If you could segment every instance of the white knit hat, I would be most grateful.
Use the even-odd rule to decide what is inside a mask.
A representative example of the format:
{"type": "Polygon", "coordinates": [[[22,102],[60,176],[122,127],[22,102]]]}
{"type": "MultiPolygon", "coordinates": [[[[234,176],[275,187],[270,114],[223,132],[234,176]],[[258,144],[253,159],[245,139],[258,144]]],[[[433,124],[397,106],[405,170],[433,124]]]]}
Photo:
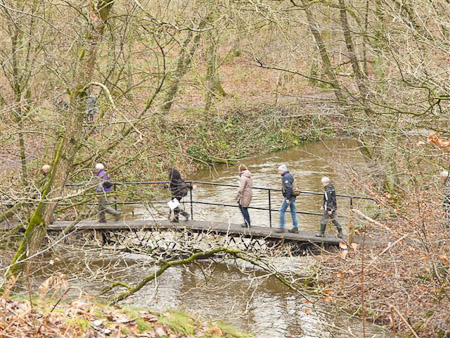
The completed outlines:
{"type": "Polygon", "coordinates": [[[46,164],[42,166],[41,170],[46,173],[50,171],[51,167],[50,165],[46,164]]]}
{"type": "Polygon", "coordinates": [[[95,169],[98,170],[103,170],[104,169],[104,165],[102,163],[98,163],[95,165],[95,169]]]}
{"type": "Polygon", "coordinates": [[[328,177],[322,177],[321,182],[324,183],[329,183],[330,182],[330,178],[328,177]]]}
{"type": "Polygon", "coordinates": [[[449,176],[449,172],[445,170],[443,170],[440,174],[441,177],[448,177],[449,176]]]}
{"type": "Polygon", "coordinates": [[[278,169],[280,171],[287,172],[288,170],[286,165],[284,164],[283,164],[279,166],[278,169]]]}

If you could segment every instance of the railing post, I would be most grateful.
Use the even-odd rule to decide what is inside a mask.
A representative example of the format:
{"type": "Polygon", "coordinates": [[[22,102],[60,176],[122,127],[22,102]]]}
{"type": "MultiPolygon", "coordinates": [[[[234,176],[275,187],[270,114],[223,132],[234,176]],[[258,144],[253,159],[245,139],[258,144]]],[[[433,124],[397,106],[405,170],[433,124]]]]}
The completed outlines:
{"type": "Polygon", "coordinates": [[[117,211],[118,210],[117,205],[117,197],[116,188],[116,184],[113,185],[114,197],[114,209],[117,211]]]}
{"type": "Polygon", "coordinates": [[[271,228],[272,226],[272,219],[271,208],[272,210],[271,205],[271,190],[268,190],[268,194],[269,208],[269,222],[271,228]]]}
{"type": "Polygon", "coordinates": [[[194,220],[193,215],[194,217],[193,206],[193,193],[192,195],[193,186],[191,186],[191,188],[189,190],[190,198],[190,202],[191,216],[191,220],[194,220]]]}
{"type": "Polygon", "coordinates": [[[354,219],[353,220],[354,215],[353,208],[353,198],[350,198],[350,206],[348,218],[349,233],[348,238],[348,243],[349,245],[353,243],[354,233],[353,223],[354,219]]]}

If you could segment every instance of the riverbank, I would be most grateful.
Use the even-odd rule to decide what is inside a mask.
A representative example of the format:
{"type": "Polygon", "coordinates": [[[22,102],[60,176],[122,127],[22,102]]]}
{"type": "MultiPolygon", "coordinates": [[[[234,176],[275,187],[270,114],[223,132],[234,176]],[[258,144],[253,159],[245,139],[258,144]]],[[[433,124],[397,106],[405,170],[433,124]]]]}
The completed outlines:
{"type": "Polygon", "coordinates": [[[44,298],[34,298],[32,304],[24,299],[9,299],[4,297],[0,299],[0,337],[53,337],[57,336],[80,337],[168,337],[172,338],[191,337],[198,337],[211,338],[215,337],[236,338],[253,338],[253,335],[239,332],[230,326],[220,322],[215,323],[192,317],[179,310],[172,310],[162,313],[156,313],[143,308],[120,306],[112,307],[97,303],[91,299],[80,299],[67,303],[56,301],[50,301],[44,298]]]}
{"type": "Polygon", "coordinates": [[[450,300],[448,292],[450,266],[449,261],[450,253],[448,246],[450,239],[450,231],[443,228],[440,222],[429,222],[418,223],[413,212],[409,215],[411,219],[401,218],[402,213],[397,211],[399,214],[388,220],[385,216],[380,222],[360,223],[358,233],[365,238],[364,244],[354,245],[337,252],[324,252],[316,258],[316,286],[321,289],[325,288],[333,290],[333,301],[352,316],[356,315],[362,318],[364,323],[375,323],[389,328],[394,336],[405,337],[450,337],[450,300]],[[420,227],[420,232],[413,228],[420,227]]]}

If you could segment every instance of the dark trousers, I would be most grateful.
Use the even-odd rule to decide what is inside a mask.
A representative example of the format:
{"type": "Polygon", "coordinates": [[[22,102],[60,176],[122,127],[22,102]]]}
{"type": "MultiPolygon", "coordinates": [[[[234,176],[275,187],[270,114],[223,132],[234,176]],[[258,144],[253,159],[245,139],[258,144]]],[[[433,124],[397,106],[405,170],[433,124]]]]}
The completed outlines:
{"type": "Polygon", "coordinates": [[[331,215],[330,214],[329,215],[327,210],[324,210],[320,225],[322,226],[321,227],[320,231],[323,235],[326,229],[326,226],[329,220],[332,220],[332,222],[336,227],[339,233],[343,232],[342,231],[342,228],[337,218],[337,214],[336,211],[333,211],[331,215]]]}
{"type": "MultiPolygon", "coordinates": [[[[173,220],[176,222],[179,221],[179,216],[180,214],[185,217],[187,218],[189,217],[189,213],[188,213],[182,209],[179,206],[174,209],[173,208],[174,218],[173,220]]],[[[179,201],[181,204],[181,200],[182,198],[177,197],[173,198],[179,201]]],[[[172,210],[171,212],[170,210],[169,219],[170,219],[172,210]]]]}
{"type": "Polygon", "coordinates": [[[102,221],[106,221],[105,213],[108,213],[113,215],[117,217],[120,213],[115,210],[108,205],[108,201],[106,197],[102,195],[98,197],[99,209],[99,220],[102,221]]]}
{"type": "Polygon", "coordinates": [[[246,226],[250,227],[251,223],[250,222],[250,216],[248,211],[248,207],[244,207],[240,204],[239,203],[239,207],[242,214],[244,218],[244,223],[245,221],[246,226]]]}

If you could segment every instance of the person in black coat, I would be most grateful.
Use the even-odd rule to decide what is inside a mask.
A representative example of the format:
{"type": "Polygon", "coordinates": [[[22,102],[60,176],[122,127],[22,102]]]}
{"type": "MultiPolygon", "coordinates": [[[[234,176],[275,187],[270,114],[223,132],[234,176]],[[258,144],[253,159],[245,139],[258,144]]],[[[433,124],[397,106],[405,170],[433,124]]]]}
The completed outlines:
{"type": "Polygon", "coordinates": [[[315,236],[320,237],[324,237],[325,232],[327,223],[331,219],[333,224],[337,227],[338,233],[337,238],[343,238],[342,228],[337,218],[337,205],[335,188],[331,183],[329,177],[324,177],[320,180],[325,190],[324,194],[323,205],[322,207],[323,213],[320,225],[320,232],[315,236]]]}
{"type": "MultiPolygon", "coordinates": [[[[191,188],[191,186],[184,181],[181,177],[181,175],[178,170],[173,168],[169,168],[169,174],[170,188],[172,196],[172,200],[176,200],[181,203],[182,198],[186,196],[191,188]]],[[[172,210],[170,210],[169,216],[169,220],[178,223],[180,214],[185,217],[188,222],[190,214],[185,211],[181,209],[178,205],[177,207],[173,209],[174,216],[171,220],[172,210]]]]}

